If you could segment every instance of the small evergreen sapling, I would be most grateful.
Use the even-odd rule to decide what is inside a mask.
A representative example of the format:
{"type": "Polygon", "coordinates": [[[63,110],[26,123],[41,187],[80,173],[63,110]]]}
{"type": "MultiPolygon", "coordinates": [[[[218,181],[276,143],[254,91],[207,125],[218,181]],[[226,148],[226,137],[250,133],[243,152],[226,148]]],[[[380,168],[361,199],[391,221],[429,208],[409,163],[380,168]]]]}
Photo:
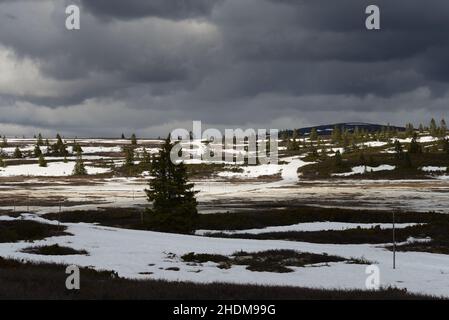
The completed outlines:
{"type": "Polygon", "coordinates": [[[41,154],[40,153],[38,161],[39,167],[47,167],[47,163],[43,155],[41,154]]]}
{"type": "Polygon", "coordinates": [[[39,144],[36,144],[35,148],[34,149],[34,157],[39,158],[42,154],[42,152],[39,146],[39,144]]]}
{"type": "Polygon", "coordinates": [[[136,146],[137,144],[137,139],[135,134],[133,133],[131,137],[131,145],[136,146]]]}
{"type": "Polygon", "coordinates": [[[87,171],[84,164],[81,153],[79,152],[78,151],[76,158],[75,167],[74,165],[73,173],[71,173],[75,176],[82,176],[87,175],[87,171]]]}
{"type": "Polygon", "coordinates": [[[15,149],[13,156],[15,158],[22,158],[23,156],[22,152],[21,151],[18,146],[15,149]]]}

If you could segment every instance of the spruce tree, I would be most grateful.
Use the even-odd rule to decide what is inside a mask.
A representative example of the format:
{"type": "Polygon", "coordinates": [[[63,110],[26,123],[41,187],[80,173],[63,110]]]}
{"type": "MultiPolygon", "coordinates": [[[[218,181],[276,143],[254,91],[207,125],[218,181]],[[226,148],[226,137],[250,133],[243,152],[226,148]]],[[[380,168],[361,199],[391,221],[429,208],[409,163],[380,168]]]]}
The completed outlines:
{"type": "Polygon", "coordinates": [[[433,136],[437,136],[438,134],[438,130],[435,119],[433,118],[432,118],[430,123],[429,130],[431,135],[433,136]]]}
{"type": "Polygon", "coordinates": [[[123,148],[125,155],[125,161],[124,166],[126,167],[130,167],[134,166],[134,148],[132,147],[127,146],[123,148]]]}
{"type": "Polygon", "coordinates": [[[34,153],[34,157],[39,158],[40,155],[42,155],[42,152],[38,144],[36,144],[36,145],[33,152],[34,153]]]}
{"type": "Polygon", "coordinates": [[[56,156],[67,156],[68,154],[67,147],[65,143],[62,140],[61,136],[58,133],[56,136],[56,143],[54,143],[51,147],[52,154],[56,156]]]}
{"type": "Polygon", "coordinates": [[[422,133],[424,132],[424,127],[422,123],[420,123],[419,126],[419,132],[422,133]]]}
{"type": "Polygon", "coordinates": [[[337,150],[334,157],[334,165],[337,167],[341,167],[342,165],[342,158],[341,154],[339,150],[337,150]]]}
{"type": "Polygon", "coordinates": [[[13,156],[15,158],[22,158],[23,156],[21,151],[18,146],[15,149],[13,156]]]}
{"type": "Polygon", "coordinates": [[[341,136],[341,129],[339,127],[335,126],[334,126],[331,137],[332,142],[335,143],[340,143],[342,137],[341,136]]]}
{"type": "Polygon", "coordinates": [[[310,133],[310,140],[315,141],[318,139],[318,135],[317,130],[316,128],[312,128],[311,132],[310,133]]]}
{"type": "Polygon", "coordinates": [[[41,133],[38,134],[37,142],[37,146],[43,146],[44,144],[43,139],[41,133]]]}
{"type": "Polygon", "coordinates": [[[38,161],[39,167],[47,167],[47,163],[43,155],[41,154],[40,153],[38,161]]]}
{"type": "Polygon", "coordinates": [[[409,137],[413,136],[414,132],[414,127],[412,123],[408,123],[407,125],[406,123],[406,132],[405,132],[407,137],[409,137]]]}
{"type": "Polygon", "coordinates": [[[421,145],[417,142],[417,137],[416,133],[414,134],[409,147],[409,153],[412,154],[417,154],[422,153],[422,149],[421,145]]]}
{"type": "Polygon", "coordinates": [[[440,130],[441,132],[440,131],[441,136],[446,136],[447,130],[447,126],[445,120],[443,119],[445,118],[441,119],[440,126],[440,130]]]}
{"type": "Polygon", "coordinates": [[[399,140],[395,140],[394,145],[395,154],[396,160],[399,160],[403,158],[403,149],[401,143],[400,144],[399,140]]]}
{"type": "Polygon", "coordinates": [[[142,159],[141,163],[143,164],[144,169],[150,169],[151,167],[151,157],[150,152],[149,154],[144,146],[143,148],[142,159]]]}
{"type": "Polygon", "coordinates": [[[84,165],[84,163],[82,158],[82,154],[79,152],[78,151],[76,158],[76,160],[75,165],[73,170],[72,175],[76,176],[80,176],[87,175],[87,171],[84,165]]]}
{"type": "Polygon", "coordinates": [[[135,134],[133,133],[131,137],[131,145],[135,146],[136,144],[137,146],[137,139],[135,134]]]}
{"type": "Polygon", "coordinates": [[[147,223],[150,228],[161,231],[172,232],[190,233],[194,230],[197,217],[197,202],[195,198],[195,191],[192,190],[194,185],[192,183],[188,183],[187,168],[184,163],[174,164],[170,158],[170,153],[173,145],[168,137],[157,156],[153,159],[151,171],[152,178],[149,182],[149,189],[145,190],[149,201],[153,203],[153,208],[148,210],[147,219],[147,223]]]}
{"type": "Polygon", "coordinates": [[[83,151],[82,147],[77,143],[75,141],[74,144],[72,147],[72,153],[78,154],[76,153],[82,153],[83,151]]]}

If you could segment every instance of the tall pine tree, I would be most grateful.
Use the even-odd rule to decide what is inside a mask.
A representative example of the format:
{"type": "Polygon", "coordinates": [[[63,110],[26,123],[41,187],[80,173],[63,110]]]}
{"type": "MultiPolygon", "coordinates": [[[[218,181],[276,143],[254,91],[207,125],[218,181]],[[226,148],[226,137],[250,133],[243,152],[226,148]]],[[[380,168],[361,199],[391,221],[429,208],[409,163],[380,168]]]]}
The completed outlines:
{"type": "Polygon", "coordinates": [[[197,216],[197,203],[193,189],[194,185],[188,182],[187,168],[184,163],[174,164],[170,158],[170,153],[173,146],[168,137],[158,154],[154,157],[151,169],[151,174],[152,178],[149,183],[149,189],[145,190],[149,201],[153,203],[153,210],[148,210],[147,219],[147,224],[152,229],[167,232],[191,233],[195,227],[197,216]]]}

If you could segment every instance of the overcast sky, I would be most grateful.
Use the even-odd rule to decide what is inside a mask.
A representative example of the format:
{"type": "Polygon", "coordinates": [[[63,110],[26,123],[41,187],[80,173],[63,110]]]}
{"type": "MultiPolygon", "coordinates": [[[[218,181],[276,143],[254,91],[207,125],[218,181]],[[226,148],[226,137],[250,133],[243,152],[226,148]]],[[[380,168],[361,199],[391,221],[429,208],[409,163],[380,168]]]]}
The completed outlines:
{"type": "Polygon", "coordinates": [[[445,0],[337,0],[55,0],[0,0],[0,135],[28,135],[40,132],[53,135],[58,131],[67,136],[116,136],[135,132],[140,136],[166,135],[173,127],[191,128],[191,120],[200,120],[209,127],[226,128],[283,128],[352,121],[403,125],[407,121],[427,123],[432,118],[447,117],[449,106],[449,1],[445,0]],[[81,31],[68,31],[65,27],[65,7],[70,4],[78,4],[81,10],[81,31]],[[365,27],[365,9],[368,4],[378,4],[381,10],[381,31],[368,31],[365,27]]]}

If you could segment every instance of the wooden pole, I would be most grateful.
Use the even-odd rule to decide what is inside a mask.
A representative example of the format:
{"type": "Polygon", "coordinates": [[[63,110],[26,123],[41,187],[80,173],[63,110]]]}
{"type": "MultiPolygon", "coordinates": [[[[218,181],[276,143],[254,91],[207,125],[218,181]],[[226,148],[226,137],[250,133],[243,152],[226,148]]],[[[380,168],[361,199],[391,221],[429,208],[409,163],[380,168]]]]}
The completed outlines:
{"type": "Polygon", "coordinates": [[[395,211],[393,211],[393,269],[396,269],[396,247],[395,230],[395,211]]]}

